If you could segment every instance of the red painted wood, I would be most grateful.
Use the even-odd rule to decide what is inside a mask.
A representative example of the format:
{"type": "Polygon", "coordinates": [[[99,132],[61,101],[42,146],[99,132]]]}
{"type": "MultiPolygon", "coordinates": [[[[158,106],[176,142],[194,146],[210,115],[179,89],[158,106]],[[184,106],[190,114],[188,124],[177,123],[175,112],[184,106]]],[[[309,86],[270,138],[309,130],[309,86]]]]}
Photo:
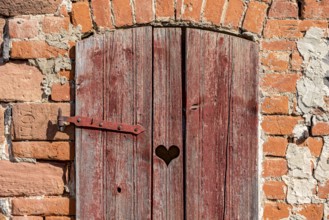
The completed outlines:
{"type": "Polygon", "coordinates": [[[154,28],[154,69],[153,78],[154,82],[153,116],[153,204],[153,219],[173,219],[178,220],[184,218],[183,181],[183,139],[182,104],[182,78],[181,45],[181,28],[154,28]],[[155,154],[155,150],[160,144],[168,148],[174,145],[180,149],[180,155],[171,161],[168,166],[164,161],[155,154]]]}
{"type": "Polygon", "coordinates": [[[186,64],[187,68],[186,121],[186,211],[187,219],[257,219],[257,214],[257,101],[256,89],[257,85],[257,48],[254,43],[234,37],[217,33],[192,29],[188,29],[186,34],[187,44],[187,57],[186,64]]]}
{"type": "Polygon", "coordinates": [[[78,189],[79,187],[77,216],[81,219],[151,219],[151,172],[152,144],[151,140],[152,132],[151,126],[152,118],[152,43],[152,27],[113,31],[103,38],[94,38],[81,42],[78,46],[78,60],[77,82],[79,86],[77,93],[77,114],[98,118],[108,121],[120,122],[130,124],[140,124],[147,130],[137,136],[129,134],[84,129],[77,132],[78,141],[77,145],[78,189]],[[97,40],[101,41],[99,48],[96,43],[88,44],[97,40]],[[90,48],[90,52],[86,47],[86,43],[90,48]]]}
{"type": "Polygon", "coordinates": [[[178,28],[157,28],[143,27],[133,29],[117,30],[106,35],[89,38],[77,44],[76,115],[129,124],[139,124],[145,127],[145,132],[137,136],[91,129],[76,129],[77,208],[77,219],[250,219],[257,219],[257,83],[258,49],[256,44],[242,39],[218,33],[194,29],[186,29],[186,56],[182,46],[182,30],[178,28]],[[175,158],[171,161],[161,159],[171,154],[175,158]],[[177,146],[180,152],[177,158],[177,150],[172,146],[177,146]]]}
{"type": "MultiPolygon", "coordinates": [[[[104,153],[103,146],[104,134],[101,130],[84,129],[76,128],[76,173],[77,181],[76,186],[77,208],[76,213],[77,219],[104,219],[104,210],[102,205],[104,202],[104,180],[102,171],[104,166],[104,153]]],[[[104,39],[102,35],[97,37],[90,38],[78,43],[76,49],[77,54],[76,67],[76,115],[82,115],[102,118],[104,110],[103,107],[103,83],[104,79],[103,70],[103,65],[104,59],[103,55],[104,39]]]]}
{"type": "Polygon", "coordinates": [[[105,81],[106,87],[105,93],[107,98],[105,102],[106,112],[105,119],[111,121],[124,122],[130,124],[140,124],[145,127],[146,131],[138,136],[108,132],[106,135],[106,165],[105,169],[106,178],[107,204],[106,208],[107,212],[107,219],[150,219],[151,215],[151,163],[152,147],[151,143],[152,101],[152,46],[150,42],[152,41],[152,29],[149,27],[125,30],[120,30],[110,33],[107,37],[107,47],[105,48],[106,60],[105,67],[106,77],[105,81]]]}
{"type": "Polygon", "coordinates": [[[186,64],[187,68],[186,75],[187,82],[186,109],[186,183],[187,219],[223,219],[225,196],[225,185],[226,149],[228,132],[229,92],[230,88],[232,71],[231,66],[230,47],[231,37],[222,34],[206,31],[191,29],[187,29],[186,37],[187,41],[187,59],[186,64]]]}
{"type": "Polygon", "coordinates": [[[232,58],[233,68],[230,106],[230,123],[227,165],[226,190],[225,215],[225,219],[257,219],[258,207],[257,200],[258,193],[257,171],[258,145],[257,136],[258,132],[257,128],[258,124],[257,109],[257,90],[258,80],[257,76],[258,68],[258,46],[253,42],[238,38],[233,38],[232,45],[232,58]]]}

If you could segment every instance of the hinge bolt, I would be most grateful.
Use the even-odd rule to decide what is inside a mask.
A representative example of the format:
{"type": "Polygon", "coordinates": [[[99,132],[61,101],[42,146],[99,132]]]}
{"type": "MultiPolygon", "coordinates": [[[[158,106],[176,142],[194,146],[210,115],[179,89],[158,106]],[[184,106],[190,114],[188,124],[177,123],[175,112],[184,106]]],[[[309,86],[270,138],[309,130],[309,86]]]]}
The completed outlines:
{"type": "Polygon", "coordinates": [[[138,130],[138,128],[136,128],[135,127],[134,132],[137,132],[138,130]]]}
{"type": "Polygon", "coordinates": [[[117,128],[117,130],[119,130],[120,131],[122,127],[121,126],[120,124],[117,128]]]}
{"type": "Polygon", "coordinates": [[[81,118],[79,118],[78,117],[77,122],[80,122],[81,120],[81,118]]]}
{"type": "Polygon", "coordinates": [[[101,123],[100,122],[99,127],[102,127],[103,125],[103,123],[101,123]]]}

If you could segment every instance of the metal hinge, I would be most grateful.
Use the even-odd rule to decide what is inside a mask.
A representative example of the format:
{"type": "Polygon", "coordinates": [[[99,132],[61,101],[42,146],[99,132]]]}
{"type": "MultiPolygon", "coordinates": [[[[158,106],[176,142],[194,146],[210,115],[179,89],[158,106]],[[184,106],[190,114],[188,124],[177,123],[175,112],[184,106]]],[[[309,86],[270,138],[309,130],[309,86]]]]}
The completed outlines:
{"type": "Polygon", "coordinates": [[[110,122],[96,119],[87,117],[74,116],[72,117],[62,116],[62,111],[60,107],[58,110],[57,125],[58,123],[58,130],[63,132],[66,126],[71,123],[75,124],[75,126],[80,127],[99,129],[113,131],[125,133],[129,133],[137,135],[145,131],[144,127],[140,125],[130,125],[122,123],[114,122],[110,122]]]}

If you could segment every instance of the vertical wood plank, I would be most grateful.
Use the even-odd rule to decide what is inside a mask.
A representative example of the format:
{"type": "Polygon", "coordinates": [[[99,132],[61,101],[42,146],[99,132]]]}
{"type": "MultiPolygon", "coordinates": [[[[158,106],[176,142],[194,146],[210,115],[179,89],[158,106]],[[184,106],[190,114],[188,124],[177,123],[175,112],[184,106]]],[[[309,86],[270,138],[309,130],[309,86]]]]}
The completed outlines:
{"type": "MultiPolygon", "coordinates": [[[[103,197],[104,192],[103,165],[103,134],[100,130],[76,128],[76,169],[77,183],[76,187],[77,207],[77,219],[105,219],[103,205],[104,202],[103,197]]],[[[103,119],[103,68],[103,54],[104,40],[102,35],[97,37],[90,38],[78,43],[76,49],[77,54],[76,65],[76,115],[82,115],[88,117],[94,117],[103,119]]]]}
{"type": "Polygon", "coordinates": [[[213,32],[193,29],[187,29],[186,38],[187,42],[186,63],[186,164],[186,211],[187,219],[223,219],[224,213],[225,191],[226,150],[227,146],[229,103],[229,96],[231,75],[230,36],[225,35],[213,32]]]}
{"type": "Polygon", "coordinates": [[[182,83],[181,40],[181,28],[154,28],[154,61],[153,65],[154,71],[153,76],[154,80],[153,95],[153,157],[153,219],[161,220],[162,219],[173,219],[178,220],[184,218],[183,178],[183,134],[182,130],[183,126],[182,117],[182,83]],[[174,145],[178,147],[180,151],[178,158],[173,159],[168,165],[160,158],[155,154],[156,148],[160,145],[165,146],[168,150],[174,145]]]}
{"type": "Polygon", "coordinates": [[[105,168],[106,182],[106,219],[151,219],[151,170],[152,144],[151,140],[152,134],[152,45],[152,31],[151,27],[147,27],[125,30],[118,30],[108,34],[105,52],[106,59],[105,68],[106,75],[105,82],[105,94],[106,100],[104,105],[106,110],[105,115],[106,120],[126,123],[131,124],[141,124],[146,130],[142,134],[135,136],[130,134],[116,133],[110,132],[106,133],[106,164],[105,168]]]}
{"type": "Polygon", "coordinates": [[[258,67],[258,47],[255,43],[239,38],[233,38],[232,47],[233,68],[232,83],[230,106],[230,124],[228,158],[226,184],[226,195],[227,199],[225,205],[225,219],[257,219],[258,208],[257,173],[258,143],[257,139],[258,129],[257,103],[258,67]]]}

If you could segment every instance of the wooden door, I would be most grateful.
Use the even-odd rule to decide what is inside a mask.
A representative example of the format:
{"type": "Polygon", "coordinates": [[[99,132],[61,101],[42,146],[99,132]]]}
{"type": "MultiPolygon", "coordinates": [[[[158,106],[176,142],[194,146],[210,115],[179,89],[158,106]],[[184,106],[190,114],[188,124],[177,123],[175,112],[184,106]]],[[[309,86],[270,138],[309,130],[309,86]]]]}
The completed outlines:
{"type": "Polygon", "coordinates": [[[119,30],[84,40],[77,44],[76,77],[76,115],[135,125],[140,123],[145,129],[144,133],[137,135],[93,129],[76,128],[77,219],[247,219],[254,219],[257,215],[257,104],[256,99],[258,50],[256,44],[246,40],[213,32],[194,29],[141,27],[132,29],[119,30]]]}

